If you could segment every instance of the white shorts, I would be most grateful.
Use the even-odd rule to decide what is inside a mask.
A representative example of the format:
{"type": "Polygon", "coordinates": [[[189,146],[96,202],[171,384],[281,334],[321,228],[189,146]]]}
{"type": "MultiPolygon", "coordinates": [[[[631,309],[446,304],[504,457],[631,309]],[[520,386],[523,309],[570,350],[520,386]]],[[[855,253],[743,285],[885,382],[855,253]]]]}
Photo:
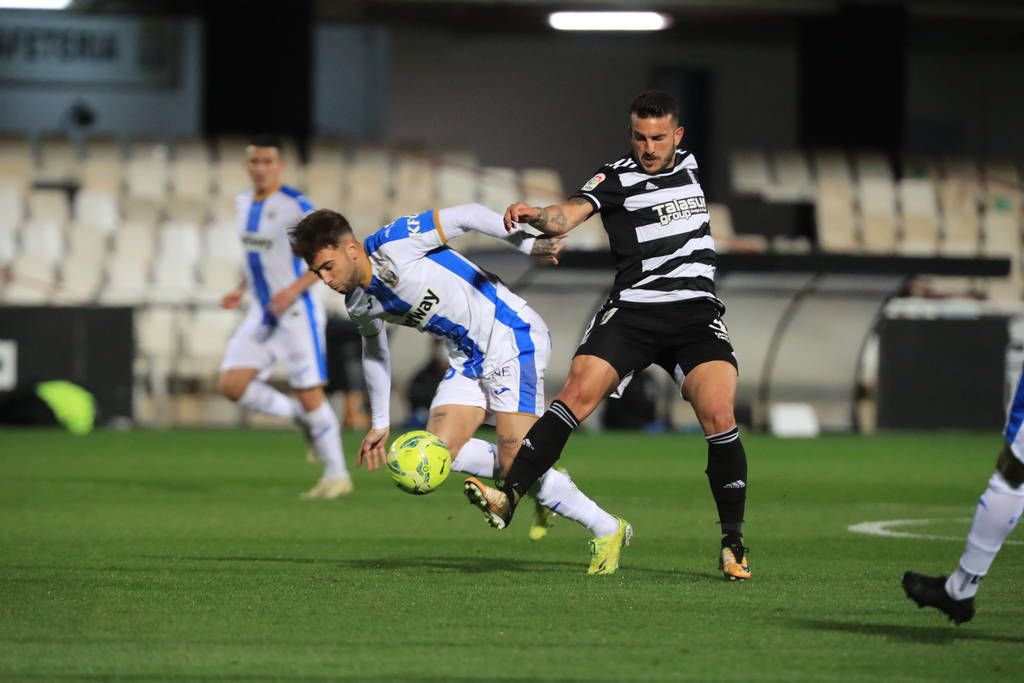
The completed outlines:
{"type": "Polygon", "coordinates": [[[322,308],[312,301],[308,302],[300,298],[278,321],[277,325],[268,335],[262,323],[262,310],[257,306],[252,308],[244,321],[231,337],[220,368],[221,372],[232,369],[253,368],[260,370],[259,377],[264,380],[269,376],[275,362],[280,362],[288,372],[290,386],[295,389],[304,389],[322,385],[327,382],[327,373],[325,335],[325,316],[322,308]]]}
{"type": "Polygon", "coordinates": [[[547,326],[537,313],[528,307],[517,312],[524,325],[515,329],[502,348],[488,349],[488,358],[512,359],[494,364],[496,369],[479,378],[468,378],[454,367],[448,369],[438,387],[430,408],[442,405],[461,405],[479,407],[490,413],[516,413],[540,416],[545,412],[544,378],[551,350],[551,339],[547,326]]]}

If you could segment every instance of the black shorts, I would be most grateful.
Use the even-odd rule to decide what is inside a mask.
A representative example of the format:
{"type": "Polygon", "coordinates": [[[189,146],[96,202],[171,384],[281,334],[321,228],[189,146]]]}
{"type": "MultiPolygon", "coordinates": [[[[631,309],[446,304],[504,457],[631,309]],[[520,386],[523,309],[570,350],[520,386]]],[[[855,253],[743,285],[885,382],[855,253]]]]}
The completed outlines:
{"type": "Polygon", "coordinates": [[[738,369],[738,363],[726,328],[721,319],[718,307],[711,301],[697,300],[675,305],[654,305],[645,308],[619,307],[607,304],[598,311],[589,325],[575,355],[590,355],[602,358],[614,367],[621,380],[653,364],[661,366],[681,384],[686,375],[701,363],[717,360],[726,361],[738,369]]]}

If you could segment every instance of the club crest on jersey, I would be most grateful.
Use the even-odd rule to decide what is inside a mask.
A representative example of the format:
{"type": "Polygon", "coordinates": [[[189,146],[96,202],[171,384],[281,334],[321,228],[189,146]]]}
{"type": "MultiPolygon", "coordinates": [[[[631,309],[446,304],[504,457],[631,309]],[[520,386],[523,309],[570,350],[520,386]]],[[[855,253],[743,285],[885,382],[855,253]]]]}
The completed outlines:
{"type": "Polygon", "coordinates": [[[652,208],[659,219],[659,223],[663,226],[675,220],[685,220],[696,214],[707,213],[706,201],[703,196],[699,196],[675,200],[655,205],[652,208]]]}
{"type": "Polygon", "coordinates": [[[598,173],[590,179],[587,183],[582,186],[581,191],[587,192],[592,190],[598,186],[602,182],[606,179],[606,175],[602,173],[598,173]]]}
{"type": "Polygon", "coordinates": [[[398,284],[399,276],[386,266],[379,266],[378,273],[380,280],[393,289],[398,284]]]}
{"type": "Polygon", "coordinates": [[[249,251],[261,251],[266,252],[271,250],[274,245],[274,238],[253,233],[246,233],[241,237],[244,248],[249,251]]]}
{"type": "Polygon", "coordinates": [[[422,330],[425,324],[431,317],[431,312],[440,304],[440,298],[439,294],[429,287],[425,288],[411,308],[406,314],[402,324],[422,330]]]}

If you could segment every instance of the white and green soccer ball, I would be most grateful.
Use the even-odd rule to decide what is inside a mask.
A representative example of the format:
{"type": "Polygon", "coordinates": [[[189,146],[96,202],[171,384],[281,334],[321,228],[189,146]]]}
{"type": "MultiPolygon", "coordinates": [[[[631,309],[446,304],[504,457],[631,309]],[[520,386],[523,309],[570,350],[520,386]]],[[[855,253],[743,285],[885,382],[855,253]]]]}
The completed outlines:
{"type": "Polygon", "coordinates": [[[386,463],[389,472],[397,487],[410,494],[421,495],[429,493],[441,485],[449,475],[451,468],[451,456],[446,446],[437,436],[425,431],[412,431],[401,435],[394,440],[387,454],[386,463]]]}

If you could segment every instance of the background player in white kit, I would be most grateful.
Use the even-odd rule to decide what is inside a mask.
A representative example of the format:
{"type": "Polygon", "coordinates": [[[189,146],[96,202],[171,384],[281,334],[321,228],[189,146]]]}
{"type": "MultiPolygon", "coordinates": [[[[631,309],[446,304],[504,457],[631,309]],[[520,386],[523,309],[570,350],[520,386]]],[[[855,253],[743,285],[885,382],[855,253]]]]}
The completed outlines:
{"type": "Polygon", "coordinates": [[[323,477],[302,497],[309,499],[333,499],[352,492],[352,483],[343,458],[339,421],[326,399],[323,388],[327,380],[325,345],[325,314],[322,303],[313,288],[319,280],[291,252],[286,231],[314,208],[299,191],[282,183],[283,167],[280,139],[262,134],[253,138],[247,148],[247,167],[254,187],[237,196],[237,220],[245,254],[245,277],[238,287],[222,299],[222,308],[236,309],[247,291],[253,295],[248,316],[230,340],[220,369],[219,390],[224,396],[251,410],[294,420],[323,465],[323,477]],[[275,362],[284,364],[297,400],[291,399],[265,382],[275,362]]]}
{"type": "MultiPolygon", "coordinates": [[[[359,460],[372,470],[384,463],[389,424],[390,371],[385,322],[413,327],[445,340],[451,366],[440,383],[432,403],[427,430],[441,438],[454,455],[452,469],[480,477],[500,476],[514,457],[525,434],[545,409],[543,380],[550,352],[550,336],[542,318],[499,281],[445,244],[471,229],[518,244],[523,252],[545,255],[555,264],[559,240],[535,240],[521,231],[507,235],[500,215],[480,205],[465,205],[400,218],[359,243],[344,216],[323,209],[306,216],[290,233],[293,249],[326,284],[346,297],[349,314],[363,335],[364,374],[371,399],[372,427],[360,447],[359,460]],[[498,439],[498,447],[472,436],[488,415],[493,413],[498,439]]],[[[620,553],[633,531],[627,522],[606,512],[581,492],[564,472],[549,470],[533,494],[545,507],[579,523],[592,531],[590,574],[612,574],[618,567],[620,553]]]]}
{"type": "Polygon", "coordinates": [[[1009,409],[1004,435],[1004,444],[986,488],[978,502],[964,550],[954,572],[948,576],[928,576],[913,572],[905,572],[901,583],[907,595],[921,607],[933,607],[941,611],[957,624],[971,620],[975,612],[974,598],[979,588],[980,581],[988,572],[1006,538],[1016,526],[1024,512],[1024,386],[1024,374],[1021,375],[1009,409]]]}

